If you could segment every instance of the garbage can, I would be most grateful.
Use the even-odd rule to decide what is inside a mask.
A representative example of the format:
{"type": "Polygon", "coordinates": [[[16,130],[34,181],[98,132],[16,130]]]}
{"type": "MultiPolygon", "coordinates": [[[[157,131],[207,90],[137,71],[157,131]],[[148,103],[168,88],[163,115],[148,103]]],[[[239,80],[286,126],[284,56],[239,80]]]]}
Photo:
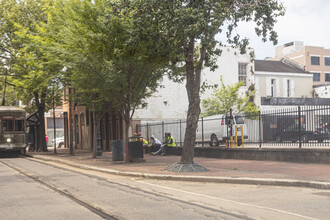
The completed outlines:
{"type": "Polygon", "coordinates": [[[124,161],[124,141],[122,140],[113,140],[112,143],[112,161],[124,161]]]}
{"type": "Polygon", "coordinates": [[[139,159],[143,159],[143,154],[144,156],[143,149],[143,143],[139,141],[131,141],[128,143],[129,157],[129,158],[131,162],[141,160],[139,159]]]}

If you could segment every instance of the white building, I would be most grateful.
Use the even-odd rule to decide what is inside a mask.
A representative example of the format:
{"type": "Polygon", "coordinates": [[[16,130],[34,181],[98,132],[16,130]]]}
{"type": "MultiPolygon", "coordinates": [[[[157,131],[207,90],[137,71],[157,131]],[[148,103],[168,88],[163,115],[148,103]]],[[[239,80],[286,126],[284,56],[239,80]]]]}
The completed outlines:
{"type": "MultiPolygon", "coordinates": [[[[185,86],[186,82],[178,83],[169,80],[167,76],[164,76],[161,86],[155,94],[147,100],[148,104],[148,108],[137,110],[134,117],[145,121],[162,120],[166,120],[185,119],[187,114],[188,104],[187,92],[185,86]]],[[[240,80],[246,82],[246,86],[242,87],[240,93],[243,95],[250,85],[254,83],[254,76],[253,49],[248,48],[246,54],[240,54],[239,49],[230,47],[222,47],[222,53],[217,62],[218,68],[213,72],[208,68],[204,68],[202,71],[202,77],[201,82],[207,85],[220,85],[220,78],[222,75],[223,81],[226,85],[237,83],[240,80]]],[[[201,100],[211,97],[213,92],[213,88],[207,88],[201,95],[201,100]]]]}
{"type": "Polygon", "coordinates": [[[313,74],[304,70],[303,68],[289,60],[283,59],[279,61],[265,60],[255,60],[255,69],[256,91],[256,98],[255,100],[258,107],[263,110],[278,108],[287,108],[288,106],[309,105],[313,103],[308,99],[313,99],[312,95],[313,93],[313,74]]]}
{"type": "Polygon", "coordinates": [[[330,83],[324,83],[322,84],[314,85],[314,88],[315,92],[319,98],[328,98],[329,100],[330,96],[330,83]]]}

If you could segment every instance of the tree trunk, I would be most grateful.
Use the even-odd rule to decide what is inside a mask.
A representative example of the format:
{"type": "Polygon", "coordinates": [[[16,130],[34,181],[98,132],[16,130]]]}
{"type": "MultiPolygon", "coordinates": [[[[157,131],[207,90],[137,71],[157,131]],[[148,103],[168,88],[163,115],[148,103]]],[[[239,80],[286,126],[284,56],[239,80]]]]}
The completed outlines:
{"type": "Polygon", "coordinates": [[[123,133],[124,137],[125,155],[125,162],[130,162],[129,157],[129,152],[130,154],[128,146],[129,139],[128,134],[129,134],[130,120],[129,112],[125,111],[124,113],[125,129],[124,127],[125,131],[123,133]]]}
{"type": "Polygon", "coordinates": [[[73,105],[72,98],[72,91],[71,93],[72,89],[70,87],[69,90],[69,126],[70,136],[69,143],[70,155],[74,155],[73,144],[73,118],[72,111],[73,113],[72,103],[73,105]]]}
{"type": "Polygon", "coordinates": [[[189,42],[189,46],[188,51],[185,55],[186,61],[186,87],[189,103],[187,117],[187,122],[185,134],[184,141],[183,149],[180,163],[185,164],[193,164],[194,151],[195,147],[196,131],[201,110],[200,107],[200,89],[201,75],[201,71],[203,64],[203,60],[205,56],[205,48],[202,47],[200,61],[196,67],[194,65],[194,40],[192,37],[189,42]]]}
{"type": "Polygon", "coordinates": [[[187,79],[187,83],[186,87],[188,95],[189,99],[189,104],[187,116],[187,123],[185,133],[183,149],[180,163],[188,164],[192,164],[193,163],[194,151],[195,147],[196,131],[198,123],[199,117],[201,111],[200,106],[199,86],[197,87],[192,84],[191,85],[187,79]]]}
{"type": "Polygon", "coordinates": [[[45,121],[44,117],[45,107],[45,101],[46,93],[44,92],[41,93],[41,97],[39,100],[39,96],[38,92],[34,92],[36,103],[37,109],[38,107],[39,119],[39,141],[40,145],[39,147],[39,151],[45,152],[49,151],[47,149],[45,134],[45,121]]]}

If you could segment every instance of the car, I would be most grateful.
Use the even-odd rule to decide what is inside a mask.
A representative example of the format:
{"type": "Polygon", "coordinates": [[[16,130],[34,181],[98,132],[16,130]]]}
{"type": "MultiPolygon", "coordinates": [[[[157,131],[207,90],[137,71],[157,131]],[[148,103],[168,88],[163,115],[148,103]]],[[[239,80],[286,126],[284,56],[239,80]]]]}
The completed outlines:
{"type": "Polygon", "coordinates": [[[304,143],[306,143],[310,141],[311,140],[315,140],[321,143],[326,139],[327,139],[327,134],[317,130],[316,131],[312,131],[306,130],[307,129],[303,126],[302,125],[300,133],[297,125],[292,125],[283,130],[279,132],[275,135],[275,140],[276,142],[289,141],[295,142],[299,141],[299,134],[301,137],[301,141],[304,143]]]}
{"type": "Polygon", "coordinates": [[[315,131],[315,135],[319,137],[318,140],[318,142],[322,143],[324,139],[325,140],[330,138],[330,137],[328,129],[323,127],[318,127],[320,128],[316,128],[315,131]]]}
{"type": "Polygon", "coordinates": [[[62,148],[60,147],[64,146],[64,136],[60,137],[57,138],[52,140],[52,143],[53,147],[56,139],[56,147],[58,148],[62,148]]]}

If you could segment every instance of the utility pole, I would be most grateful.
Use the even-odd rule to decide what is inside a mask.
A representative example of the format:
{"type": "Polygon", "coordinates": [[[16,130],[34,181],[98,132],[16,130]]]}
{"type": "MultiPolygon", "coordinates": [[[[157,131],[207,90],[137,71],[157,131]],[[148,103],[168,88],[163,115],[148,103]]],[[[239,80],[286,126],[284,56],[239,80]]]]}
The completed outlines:
{"type": "Polygon", "coordinates": [[[57,153],[56,150],[56,125],[55,110],[55,89],[53,86],[53,116],[54,132],[54,138],[53,136],[54,140],[54,151],[55,155],[57,153]]]}
{"type": "Polygon", "coordinates": [[[70,140],[69,145],[70,151],[70,155],[74,155],[73,144],[73,120],[72,116],[73,118],[72,111],[73,111],[72,106],[72,90],[69,86],[69,122],[70,140]]]}
{"type": "Polygon", "coordinates": [[[6,70],[5,73],[5,78],[4,89],[3,93],[2,106],[6,105],[5,104],[6,89],[7,81],[7,69],[4,70],[6,70]]]}

